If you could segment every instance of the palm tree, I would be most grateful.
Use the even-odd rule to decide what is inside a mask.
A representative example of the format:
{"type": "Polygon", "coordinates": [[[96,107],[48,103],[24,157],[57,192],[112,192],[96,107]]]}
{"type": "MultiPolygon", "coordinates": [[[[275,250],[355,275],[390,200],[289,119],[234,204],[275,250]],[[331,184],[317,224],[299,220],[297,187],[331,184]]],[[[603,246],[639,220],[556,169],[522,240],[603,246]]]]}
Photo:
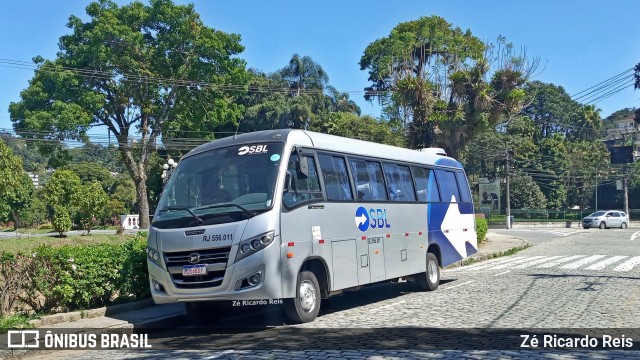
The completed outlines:
{"type": "Polygon", "coordinates": [[[298,54],[294,54],[291,59],[288,65],[281,70],[280,73],[283,78],[289,82],[291,89],[295,91],[295,96],[299,96],[301,91],[313,89],[315,90],[322,91],[329,80],[328,76],[319,64],[314,61],[308,56],[300,57],[298,54]]]}

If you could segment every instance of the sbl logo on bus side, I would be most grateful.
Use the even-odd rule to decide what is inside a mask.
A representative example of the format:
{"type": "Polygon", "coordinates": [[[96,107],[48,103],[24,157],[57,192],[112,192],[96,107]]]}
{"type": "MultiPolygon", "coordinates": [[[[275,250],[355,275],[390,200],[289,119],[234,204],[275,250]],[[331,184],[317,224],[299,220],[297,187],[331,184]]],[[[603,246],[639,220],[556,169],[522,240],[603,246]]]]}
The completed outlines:
{"type": "Polygon", "coordinates": [[[364,207],[360,207],[356,210],[355,217],[355,224],[360,231],[365,232],[369,227],[374,228],[390,228],[391,226],[388,221],[387,216],[386,209],[376,208],[367,209],[364,207]]]}

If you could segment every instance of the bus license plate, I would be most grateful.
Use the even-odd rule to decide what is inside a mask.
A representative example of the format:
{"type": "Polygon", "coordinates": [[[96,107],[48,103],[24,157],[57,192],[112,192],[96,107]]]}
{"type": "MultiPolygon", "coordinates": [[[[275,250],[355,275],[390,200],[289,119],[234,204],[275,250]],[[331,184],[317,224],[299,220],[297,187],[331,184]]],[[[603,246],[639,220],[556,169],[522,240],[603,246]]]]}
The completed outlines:
{"type": "Polygon", "coordinates": [[[198,264],[196,265],[187,265],[183,266],[182,271],[182,275],[185,276],[207,275],[207,271],[206,264],[198,264]]]}

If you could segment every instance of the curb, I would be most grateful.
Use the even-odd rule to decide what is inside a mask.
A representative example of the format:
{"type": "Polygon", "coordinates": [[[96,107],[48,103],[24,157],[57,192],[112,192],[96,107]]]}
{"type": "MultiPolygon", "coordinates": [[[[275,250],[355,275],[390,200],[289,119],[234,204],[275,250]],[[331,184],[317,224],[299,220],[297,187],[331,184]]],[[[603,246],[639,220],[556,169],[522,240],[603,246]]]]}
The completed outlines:
{"type": "Polygon", "coordinates": [[[102,317],[140,309],[152,306],[154,305],[154,301],[150,298],[142,300],[128,303],[115,305],[94,309],[85,310],[63,313],[49,315],[45,315],[37,319],[31,320],[28,323],[35,328],[43,327],[61,323],[77,321],[81,319],[102,317]]]}
{"type": "Polygon", "coordinates": [[[534,245],[522,239],[523,244],[521,245],[480,255],[476,254],[464,259],[454,263],[444,268],[445,269],[450,269],[463,266],[482,261],[499,257],[504,256],[511,255],[511,254],[528,248],[534,245]]]}

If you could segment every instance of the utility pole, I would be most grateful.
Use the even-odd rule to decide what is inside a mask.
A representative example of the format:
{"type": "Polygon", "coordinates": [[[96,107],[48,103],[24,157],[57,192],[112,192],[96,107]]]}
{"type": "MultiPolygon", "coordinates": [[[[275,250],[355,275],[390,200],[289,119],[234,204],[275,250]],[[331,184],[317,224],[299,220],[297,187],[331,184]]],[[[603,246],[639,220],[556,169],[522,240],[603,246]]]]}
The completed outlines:
{"type": "Polygon", "coordinates": [[[623,191],[624,191],[623,195],[623,199],[624,211],[627,216],[631,216],[629,214],[628,193],[627,172],[627,165],[625,164],[623,168],[623,180],[622,178],[623,184],[623,191]]]}
{"type": "Polygon", "coordinates": [[[506,146],[505,162],[506,166],[506,173],[505,171],[506,177],[506,229],[511,229],[511,225],[510,204],[510,188],[509,177],[510,173],[509,164],[509,158],[510,154],[508,149],[506,146]]]}
{"type": "Polygon", "coordinates": [[[595,175],[596,180],[595,189],[595,211],[598,211],[598,175],[596,171],[596,177],[595,175]]]}

